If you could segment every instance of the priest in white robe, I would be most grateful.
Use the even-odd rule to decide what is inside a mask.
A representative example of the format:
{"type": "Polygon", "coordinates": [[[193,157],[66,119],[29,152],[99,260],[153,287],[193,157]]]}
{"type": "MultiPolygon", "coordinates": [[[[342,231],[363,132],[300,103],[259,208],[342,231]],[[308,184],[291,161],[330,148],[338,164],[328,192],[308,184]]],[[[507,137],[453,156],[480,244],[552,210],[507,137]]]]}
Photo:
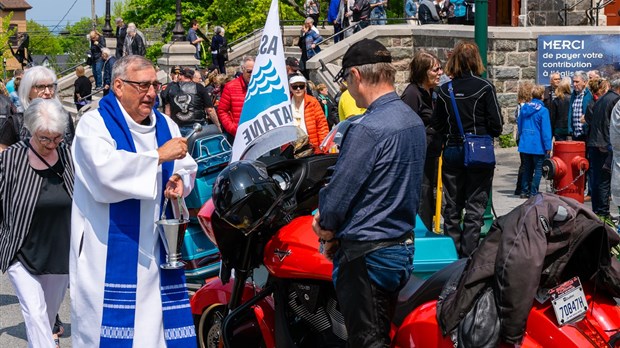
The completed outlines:
{"type": "Polygon", "coordinates": [[[111,92],[100,101],[99,108],[83,115],[77,127],[73,148],[76,175],[73,206],[70,266],[71,319],[73,344],[77,347],[196,347],[195,333],[190,310],[183,270],[162,270],[160,266],[164,261],[164,251],[154,222],[160,219],[163,196],[172,198],[169,205],[177,204],[176,197],[184,197],[192,191],[197,165],[187,152],[187,143],[172,120],[153,109],[157,93],[160,87],[153,65],[143,57],[134,55],[120,58],[113,67],[111,92]]]}

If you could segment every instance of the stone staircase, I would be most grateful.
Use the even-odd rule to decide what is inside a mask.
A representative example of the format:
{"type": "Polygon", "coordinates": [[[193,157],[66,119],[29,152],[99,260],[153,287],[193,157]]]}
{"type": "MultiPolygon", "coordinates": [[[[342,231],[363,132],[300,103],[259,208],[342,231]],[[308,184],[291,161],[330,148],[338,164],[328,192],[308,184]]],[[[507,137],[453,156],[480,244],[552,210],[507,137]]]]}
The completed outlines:
{"type": "MultiPolygon", "coordinates": [[[[242,59],[248,55],[256,55],[262,34],[262,30],[256,32],[245,40],[232,46],[229,52],[229,60],[227,63],[227,69],[229,74],[234,74],[242,59]]],[[[284,26],[282,32],[282,37],[285,57],[293,56],[291,57],[301,58],[301,50],[297,45],[300,32],[300,26],[284,26]]],[[[333,35],[333,27],[329,26],[324,27],[318,26],[320,35],[324,38],[327,38],[333,35]]],[[[324,49],[329,46],[333,45],[333,40],[329,40],[321,45],[321,49],[324,49]]]]}
{"type": "MultiPolygon", "coordinates": [[[[57,94],[64,108],[70,115],[75,122],[77,122],[82,114],[94,107],[96,108],[98,104],[98,100],[102,97],[102,93],[100,93],[93,95],[93,101],[84,107],[78,112],[73,100],[74,86],[75,80],[78,78],[74,72],[67,75],[60,77],[57,82],[57,94]]],[[[85,76],[92,78],[92,72],[90,67],[85,66],[85,76]]],[[[94,92],[94,85],[93,90],[94,92]]]]}
{"type": "MultiPolygon", "coordinates": [[[[76,123],[82,114],[90,110],[98,107],[98,102],[103,96],[102,91],[92,96],[92,102],[84,107],[78,112],[73,101],[74,83],[77,78],[74,72],[62,77],[58,79],[58,86],[57,93],[64,107],[71,115],[76,123]]],[[[227,64],[227,70],[230,75],[234,74],[237,70],[240,63],[244,56],[251,55],[256,56],[262,33],[262,29],[254,33],[245,40],[231,47],[227,64]]],[[[300,26],[284,26],[282,32],[285,57],[293,56],[291,57],[301,58],[301,49],[297,46],[300,30],[300,26]]],[[[338,90],[337,85],[331,81],[333,78],[325,71],[311,73],[311,76],[316,83],[326,83],[333,96],[338,90]],[[315,81],[315,75],[320,78],[315,81]]],[[[323,51],[330,49],[334,46],[333,40],[329,40],[321,44],[322,51],[308,62],[318,61],[319,57],[323,56],[323,51]]],[[[163,83],[168,82],[167,70],[164,64],[158,60],[158,63],[163,69],[158,71],[158,80],[163,83]]],[[[323,38],[327,38],[333,35],[333,27],[329,26],[324,27],[318,27],[320,33],[323,38]]],[[[334,75],[340,69],[337,65],[330,63],[326,65],[334,75]]],[[[90,78],[92,75],[91,67],[85,66],[85,75],[90,78]]],[[[179,46],[178,42],[175,46],[179,46]]],[[[310,68],[314,70],[318,68],[310,68]]]]}

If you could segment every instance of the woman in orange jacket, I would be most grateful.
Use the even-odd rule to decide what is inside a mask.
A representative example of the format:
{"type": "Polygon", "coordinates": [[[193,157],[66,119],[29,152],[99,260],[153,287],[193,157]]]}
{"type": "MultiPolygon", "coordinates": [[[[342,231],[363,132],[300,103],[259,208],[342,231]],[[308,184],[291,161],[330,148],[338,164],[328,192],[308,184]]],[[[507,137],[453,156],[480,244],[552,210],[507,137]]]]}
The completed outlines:
{"type": "Polygon", "coordinates": [[[306,94],[307,85],[305,77],[301,75],[294,75],[289,80],[289,85],[291,93],[291,100],[294,124],[305,132],[308,136],[309,142],[315,151],[318,150],[320,144],[329,132],[328,124],[324,113],[318,100],[312,96],[306,94]]]}

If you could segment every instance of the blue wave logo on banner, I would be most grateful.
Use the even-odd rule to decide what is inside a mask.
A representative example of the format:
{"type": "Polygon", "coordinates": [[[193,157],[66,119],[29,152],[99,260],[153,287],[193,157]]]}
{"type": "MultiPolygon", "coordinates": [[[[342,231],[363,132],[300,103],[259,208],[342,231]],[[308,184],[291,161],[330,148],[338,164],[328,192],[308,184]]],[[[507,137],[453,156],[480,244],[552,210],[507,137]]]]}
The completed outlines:
{"type": "Polygon", "coordinates": [[[231,158],[231,163],[239,160],[245,152],[249,157],[244,158],[255,158],[272,150],[297,139],[298,128],[294,126],[289,94],[289,89],[286,71],[283,46],[278,14],[278,0],[272,0],[250,80],[234,141],[231,158]]]}
{"type": "Polygon", "coordinates": [[[244,107],[249,109],[244,111],[240,121],[243,122],[253,118],[259,113],[274,105],[277,105],[288,100],[285,88],[275,67],[270,60],[266,65],[259,68],[259,70],[250,82],[244,103],[244,107]]]}

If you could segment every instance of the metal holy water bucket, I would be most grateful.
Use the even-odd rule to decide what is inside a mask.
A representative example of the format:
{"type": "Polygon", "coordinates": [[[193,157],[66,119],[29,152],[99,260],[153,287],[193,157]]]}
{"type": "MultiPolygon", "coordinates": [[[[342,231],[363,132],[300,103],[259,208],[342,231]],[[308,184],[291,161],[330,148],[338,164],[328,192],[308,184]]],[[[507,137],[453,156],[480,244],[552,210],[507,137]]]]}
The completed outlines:
{"type": "Polygon", "coordinates": [[[185,264],[182,260],[181,251],[185,234],[189,221],[189,215],[183,199],[179,197],[177,200],[179,211],[181,215],[181,219],[166,219],[166,209],[169,199],[165,198],[162,209],[162,214],[160,220],[155,221],[159,233],[166,252],[166,263],[159,265],[163,269],[179,269],[184,268],[185,264]],[[187,219],[183,218],[183,213],[186,213],[187,219]]]}
{"type": "Polygon", "coordinates": [[[163,269],[177,269],[184,268],[185,264],[181,259],[181,250],[186,229],[190,220],[186,219],[163,219],[155,222],[159,231],[166,253],[166,263],[159,265],[163,269]]]}

